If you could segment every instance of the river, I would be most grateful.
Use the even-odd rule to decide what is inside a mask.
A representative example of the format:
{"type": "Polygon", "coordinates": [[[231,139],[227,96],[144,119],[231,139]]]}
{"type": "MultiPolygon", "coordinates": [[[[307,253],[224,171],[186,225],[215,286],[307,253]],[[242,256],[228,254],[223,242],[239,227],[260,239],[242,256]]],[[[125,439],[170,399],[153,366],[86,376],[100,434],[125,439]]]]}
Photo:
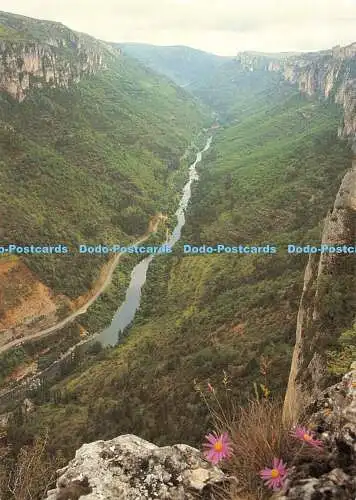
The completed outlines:
{"type": "MultiPolygon", "coordinates": [[[[109,327],[108,327],[95,336],[95,340],[100,342],[103,347],[112,346],[116,345],[122,332],[133,320],[140,305],[142,288],[145,283],[147,271],[151,262],[158,255],[152,254],[144,259],[138,264],[134,268],[131,274],[131,278],[130,283],[126,292],[125,300],[115,314],[109,327]]],[[[182,196],[177,210],[175,214],[177,218],[177,223],[170,237],[163,243],[171,247],[180,240],[182,229],[185,223],[185,214],[191,195],[191,186],[193,182],[198,180],[199,178],[196,168],[197,164],[202,161],[202,154],[209,149],[213,138],[209,137],[205,146],[202,150],[197,153],[195,161],[189,168],[189,178],[183,189],[182,196]]]]}

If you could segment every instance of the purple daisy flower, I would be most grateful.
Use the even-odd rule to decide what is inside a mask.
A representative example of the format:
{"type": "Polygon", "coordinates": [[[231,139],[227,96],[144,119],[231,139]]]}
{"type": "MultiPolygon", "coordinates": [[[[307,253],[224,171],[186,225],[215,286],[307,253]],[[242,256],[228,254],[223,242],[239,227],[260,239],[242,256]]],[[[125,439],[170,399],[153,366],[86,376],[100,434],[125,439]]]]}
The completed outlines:
{"type": "Polygon", "coordinates": [[[220,435],[214,432],[205,436],[208,442],[203,445],[205,448],[204,454],[205,458],[211,462],[211,463],[216,464],[220,461],[225,458],[229,458],[231,454],[231,445],[228,434],[226,432],[220,435]]]}
{"type": "Polygon", "coordinates": [[[281,459],[275,458],[273,460],[272,468],[265,468],[259,473],[262,480],[264,481],[266,486],[276,491],[282,488],[284,484],[286,473],[287,475],[287,468],[281,459]]]}
{"type": "Polygon", "coordinates": [[[309,430],[305,427],[299,426],[292,430],[292,436],[306,443],[311,446],[319,448],[323,447],[323,442],[320,440],[315,439],[314,434],[313,432],[309,430]]]}

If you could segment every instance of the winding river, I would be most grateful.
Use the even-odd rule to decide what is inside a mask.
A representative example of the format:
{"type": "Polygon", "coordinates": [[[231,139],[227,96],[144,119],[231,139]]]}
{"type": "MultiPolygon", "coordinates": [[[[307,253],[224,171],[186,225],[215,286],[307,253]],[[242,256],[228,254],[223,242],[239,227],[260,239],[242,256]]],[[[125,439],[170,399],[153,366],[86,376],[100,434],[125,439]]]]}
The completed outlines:
{"type": "MultiPolygon", "coordinates": [[[[110,326],[95,336],[95,340],[100,342],[104,347],[116,345],[122,332],[133,320],[140,305],[142,287],[145,284],[147,271],[150,264],[156,255],[152,254],[144,259],[138,264],[134,268],[131,274],[131,279],[126,293],[125,300],[115,314],[110,326]]],[[[185,214],[191,195],[191,186],[193,182],[198,180],[199,178],[196,168],[197,164],[202,161],[202,154],[209,149],[213,138],[209,137],[205,146],[202,150],[198,152],[195,160],[189,169],[189,179],[185,185],[183,191],[179,206],[175,214],[177,217],[177,223],[170,237],[164,244],[173,247],[175,243],[179,241],[183,227],[185,223],[185,214]]]]}

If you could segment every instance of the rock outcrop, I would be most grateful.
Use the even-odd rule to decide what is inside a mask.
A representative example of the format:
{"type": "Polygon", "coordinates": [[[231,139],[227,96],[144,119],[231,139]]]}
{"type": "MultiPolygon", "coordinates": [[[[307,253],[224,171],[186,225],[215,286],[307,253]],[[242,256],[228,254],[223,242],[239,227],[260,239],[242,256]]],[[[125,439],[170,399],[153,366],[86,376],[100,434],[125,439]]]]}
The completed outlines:
{"type": "Polygon", "coordinates": [[[237,60],[245,69],[252,71],[257,69],[280,72],[286,80],[297,86],[300,91],[310,96],[317,95],[329,99],[342,106],[343,110],[343,123],[340,127],[338,134],[356,139],[356,42],[346,47],[335,47],[331,50],[317,53],[310,53],[295,55],[285,54],[270,56],[245,52],[238,54],[237,60]]]}
{"type": "MultiPolygon", "coordinates": [[[[300,417],[304,408],[313,400],[330,384],[331,378],[328,372],[328,347],[335,344],[341,333],[351,326],[355,315],[356,299],[356,253],[347,254],[326,252],[319,254],[311,254],[305,271],[304,284],[297,320],[296,339],[288,385],[285,400],[284,416],[286,420],[297,421],[300,417]]],[[[354,161],[352,169],[348,171],[343,180],[336,198],[333,209],[327,216],[324,225],[321,244],[333,246],[355,246],[356,236],[356,161],[354,161]]]]}
{"type": "Polygon", "coordinates": [[[352,371],[343,377],[342,381],[324,391],[321,396],[306,409],[310,426],[320,434],[325,444],[325,450],[317,460],[298,459],[295,465],[290,471],[283,491],[275,496],[274,500],[322,500],[326,499],[351,500],[356,499],[356,361],[352,366],[352,371]]]}
{"type": "Polygon", "coordinates": [[[224,475],[220,470],[204,460],[198,450],[186,445],[178,445],[163,447],[159,447],[133,435],[124,435],[108,441],[99,441],[83,445],[76,453],[75,457],[67,467],[58,471],[59,477],[56,489],[48,492],[47,500],[65,500],[71,498],[80,498],[74,495],[85,495],[86,500],[109,500],[116,499],[121,500],[160,499],[185,500],[201,498],[206,499],[212,498],[210,494],[215,486],[221,486],[225,479],[224,475]]]}
{"type": "Polygon", "coordinates": [[[57,87],[66,87],[81,80],[83,76],[91,75],[106,68],[109,59],[120,53],[114,48],[89,36],[74,32],[59,23],[55,23],[31,19],[9,14],[0,13],[0,27],[5,31],[5,35],[0,30],[0,91],[5,91],[18,101],[24,101],[29,88],[46,86],[57,87]]]}

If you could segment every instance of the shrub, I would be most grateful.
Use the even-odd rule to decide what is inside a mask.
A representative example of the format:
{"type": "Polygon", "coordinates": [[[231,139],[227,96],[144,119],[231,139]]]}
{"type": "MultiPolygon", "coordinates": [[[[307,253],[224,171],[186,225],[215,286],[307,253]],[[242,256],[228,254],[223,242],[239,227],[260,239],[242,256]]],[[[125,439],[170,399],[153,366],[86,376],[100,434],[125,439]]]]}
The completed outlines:
{"type": "Polygon", "coordinates": [[[206,391],[201,390],[200,386],[196,384],[196,388],[207,406],[212,419],[212,423],[216,434],[228,436],[232,452],[227,460],[223,461],[221,467],[231,480],[221,497],[225,500],[262,500],[270,497],[270,493],[262,483],[260,476],[261,471],[272,464],[275,458],[282,459],[288,469],[300,461],[321,459],[323,455],[323,446],[316,447],[314,443],[322,443],[314,438],[314,433],[303,427],[297,427],[297,432],[292,432],[289,423],[284,422],[282,418],[283,408],[283,399],[272,398],[266,385],[260,384],[262,397],[255,386],[256,399],[250,399],[244,407],[238,406],[233,398],[229,397],[229,381],[224,371],[224,388],[220,391],[208,382],[206,391]],[[299,430],[304,432],[302,438],[298,435],[299,430]]]}

